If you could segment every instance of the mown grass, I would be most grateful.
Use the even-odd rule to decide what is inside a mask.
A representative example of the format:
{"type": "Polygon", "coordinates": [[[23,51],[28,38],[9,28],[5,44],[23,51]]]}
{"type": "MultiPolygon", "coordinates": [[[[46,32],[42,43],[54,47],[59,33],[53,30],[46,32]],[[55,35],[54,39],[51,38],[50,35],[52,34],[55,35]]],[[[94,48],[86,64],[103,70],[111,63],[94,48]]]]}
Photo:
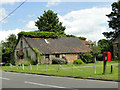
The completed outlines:
{"type": "Polygon", "coordinates": [[[32,65],[32,69],[31,71],[30,66],[25,66],[23,71],[23,67],[18,67],[18,70],[16,66],[11,67],[9,66],[3,66],[2,69],[4,71],[12,71],[23,72],[30,73],[45,74],[53,75],[66,76],[82,77],[90,77],[104,79],[109,79],[118,80],[118,62],[116,61],[107,62],[107,69],[106,74],[103,74],[103,61],[97,61],[96,63],[92,63],[79,65],[74,65],[74,72],[73,69],[73,65],[71,64],[65,65],[61,65],[60,68],[59,72],[58,69],[59,65],[44,65],[38,65],[38,71],[37,69],[37,65],[32,65]],[[113,73],[111,73],[111,65],[113,65],[113,73]],[[96,68],[96,75],[94,72],[94,65],[96,68]],[[47,66],[47,70],[46,67],[46,66],[47,66]]]}

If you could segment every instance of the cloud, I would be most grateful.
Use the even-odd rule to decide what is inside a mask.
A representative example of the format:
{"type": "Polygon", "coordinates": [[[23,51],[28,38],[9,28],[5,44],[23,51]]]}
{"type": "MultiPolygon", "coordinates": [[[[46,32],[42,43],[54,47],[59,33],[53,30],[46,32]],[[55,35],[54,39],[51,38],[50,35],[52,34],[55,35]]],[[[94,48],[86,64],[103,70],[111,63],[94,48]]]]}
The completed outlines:
{"type": "Polygon", "coordinates": [[[98,8],[94,7],[94,8],[79,10],[80,11],[73,11],[63,16],[60,16],[59,14],[59,20],[64,23],[62,24],[67,27],[66,28],[65,33],[68,34],[72,34],[78,36],[83,36],[87,38],[88,40],[99,41],[97,40],[105,38],[102,34],[102,33],[110,30],[111,29],[108,29],[107,23],[108,19],[106,15],[107,13],[108,15],[111,11],[111,9],[109,8],[98,8]]]}
{"type": "Polygon", "coordinates": [[[1,33],[0,38],[0,43],[3,39],[3,41],[7,41],[6,40],[10,34],[15,34],[17,36],[18,33],[22,31],[27,31],[25,32],[31,31],[33,30],[28,30],[18,29],[18,28],[14,30],[4,30],[0,31],[0,35],[1,33]]]}
{"type": "MultiPolygon", "coordinates": [[[[0,8],[0,20],[2,20],[6,15],[7,17],[6,10],[4,8],[0,8]]],[[[4,22],[5,22],[5,21],[4,20],[4,22]]]]}
{"type": "MultiPolygon", "coordinates": [[[[107,23],[108,25],[107,21],[109,20],[106,15],[107,13],[108,15],[111,11],[111,9],[109,8],[99,8],[93,7],[95,8],[86,9],[75,11],[70,12],[67,14],[63,16],[58,15],[60,21],[64,23],[62,24],[67,27],[66,28],[65,33],[67,34],[71,34],[77,36],[82,36],[87,38],[87,40],[97,41],[101,39],[102,39],[106,38],[101,34],[104,32],[110,31],[112,29],[109,29],[107,23]]],[[[0,36],[0,41],[2,40],[6,40],[4,39],[10,35],[8,34],[11,34],[12,33],[17,35],[18,32],[22,31],[21,29],[16,29],[16,30],[0,31],[1,35],[0,36]]],[[[35,23],[34,21],[30,21],[25,25],[25,29],[24,31],[30,31],[30,30],[32,31],[37,30],[37,26],[36,28],[35,23]]]]}
{"type": "Polygon", "coordinates": [[[35,21],[29,21],[27,25],[26,23],[25,29],[36,30],[37,30],[37,27],[35,25],[35,21]]]}
{"type": "Polygon", "coordinates": [[[49,0],[46,6],[46,7],[55,6],[53,5],[58,5],[61,1],[62,0],[51,0],[50,2],[49,0]]]}
{"type": "Polygon", "coordinates": [[[25,0],[2,0],[1,2],[0,0],[0,4],[14,4],[16,2],[21,2],[25,0]]]}

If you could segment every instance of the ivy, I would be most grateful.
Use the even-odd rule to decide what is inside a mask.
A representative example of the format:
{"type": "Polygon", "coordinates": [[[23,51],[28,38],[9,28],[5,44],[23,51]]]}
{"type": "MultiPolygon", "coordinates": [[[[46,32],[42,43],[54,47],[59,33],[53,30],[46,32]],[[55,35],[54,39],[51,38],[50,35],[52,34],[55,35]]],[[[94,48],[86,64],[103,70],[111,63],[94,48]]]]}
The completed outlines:
{"type": "Polygon", "coordinates": [[[37,61],[40,62],[41,62],[41,61],[43,58],[41,51],[40,53],[38,49],[34,48],[33,49],[34,51],[37,55],[37,61]]]}
{"type": "Polygon", "coordinates": [[[43,31],[39,32],[41,31],[35,31],[27,32],[21,31],[23,32],[19,32],[18,35],[19,39],[23,34],[25,37],[38,38],[51,38],[64,37],[76,37],[73,35],[66,35],[65,33],[61,32],[55,32],[57,33],[53,32],[47,32],[43,31]]]}

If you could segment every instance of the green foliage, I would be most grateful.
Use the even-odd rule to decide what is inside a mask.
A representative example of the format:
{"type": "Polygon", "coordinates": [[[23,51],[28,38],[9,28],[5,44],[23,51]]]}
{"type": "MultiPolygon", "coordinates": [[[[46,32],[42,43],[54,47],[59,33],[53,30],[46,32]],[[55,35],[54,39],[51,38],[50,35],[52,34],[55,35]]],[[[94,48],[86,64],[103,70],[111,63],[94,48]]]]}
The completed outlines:
{"type": "Polygon", "coordinates": [[[55,13],[51,10],[46,11],[48,12],[44,11],[44,14],[41,16],[37,18],[39,19],[35,22],[35,26],[37,26],[39,30],[40,31],[44,31],[53,32],[57,32],[64,33],[65,28],[66,30],[65,26],[62,26],[62,22],[59,22],[59,17],[58,19],[57,13],[55,13]]]}
{"type": "Polygon", "coordinates": [[[73,64],[84,64],[84,62],[80,59],[76,59],[78,60],[74,60],[73,64]]]}
{"type": "Polygon", "coordinates": [[[58,32],[57,33],[53,32],[45,32],[35,31],[27,32],[21,31],[23,32],[19,32],[18,35],[19,38],[23,35],[27,37],[29,37],[33,38],[31,37],[36,38],[51,38],[64,37],[76,37],[74,35],[70,35],[62,34],[58,32]]]}
{"type": "Polygon", "coordinates": [[[18,65],[22,66],[24,63],[24,66],[28,66],[32,63],[29,61],[24,61],[26,62],[16,63],[16,65],[18,65]]]}
{"type": "Polygon", "coordinates": [[[82,37],[77,37],[81,40],[86,40],[88,38],[82,37]]]}
{"type": "Polygon", "coordinates": [[[66,64],[66,60],[65,60],[61,58],[53,58],[52,60],[52,64],[66,64]]]}
{"type": "Polygon", "coordinates": [[[16,35],[12,34],[6,39],[6,42],[2,41],[1,44],[2,42],[2,61],[6,63],[10,63],[10,62],[14,64],[15,63],[14,58],[14,50],[17,42],[16,35]]]}
{"type": "Polygon", "coordinates": [[[102,61],[103,61],[103,54],[98,54],[97,56],[97,60],[102,61]]]}
{"type": "Polygon", "coordinates": [[[10,66],[10,63],[5,63],[5,66],[10,66]]]}
{"type": "Polygon", "coordinates": [[[98,41],[98,45],[101,49],[101,51],[102,55],[105,51],[108,51],[112,53],[113,52],[113,48],[112,43],[110,40],[102,39],[98,41]]]}
{"type": "Polygon", "coordinates": [[[106,15],[110,20],[108,21],[109,25],[109,27],[113,29],[115,31],[105,32],[103,34],[105,37],[113,40],[119,33],[120,35],[120,17],[118,11],[118,2],[114,2],[111,6],[112,6],[112,10],[110,14],[106,15]]]}
{"type": "Polygon", "coordinates": [[[93,55],[92,54],[88,52],[89,53],[81,53],[80,55],[80,59],[84,61],[83,62],[87,63],[92,62],[93,55]]]}
{"type": "Polygon", "coordinates": [[[33,61],[30,61],[31,66],[32,65],[36,65],[37,63],[38,62],[31,60],[33,61]]]}
{"type": "Polygon", "coordinates": [[[40,53],[40,51],[35,48],[33,48],[33,49],[37,55],[37,62],[41,62],[41,61],[43,58],[42,53],[40,53]]]}
{"type": "Polygon", "coordinates": [[[99,55],[97,54],[101,53],[101,48],[99,46],[95,45],[91,48],[93,50],[91,51],[94,56],[99,55]]]}

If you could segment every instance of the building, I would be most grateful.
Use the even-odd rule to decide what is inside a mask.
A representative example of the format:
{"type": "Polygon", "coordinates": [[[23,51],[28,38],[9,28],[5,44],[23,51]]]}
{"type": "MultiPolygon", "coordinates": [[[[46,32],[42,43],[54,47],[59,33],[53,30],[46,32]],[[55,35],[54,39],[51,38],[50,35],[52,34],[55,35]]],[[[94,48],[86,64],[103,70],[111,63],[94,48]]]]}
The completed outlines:
{"type": "Polygon", "coordinates": [[[35,61],[37,60],[38,63],[52,63],[52,59],[56,57],[59,58],[66,58],[66,59],[68,63],[71,63],[75,60],[79,58],[79,54],[82,53],[89,52],[90,50],[90,48],[85,45],[83,41],[82,41],[76,37],[66,37],[50,38],[33,38],[22,36],[21,37],[18,42],[14,52],[15,58],[16,60],[23,59],[27,57],[28,57],[35,61]],[[41,61],[38,60],[37,55],[34,49],[36,49],[42,54],[43,58],[41,61]]]}
{"type": "Polygon", "coordinates": [[[113,50],[114,60],[120,60],[120,34],[116,35],[118,36],[113,40],[113,50]]]}

